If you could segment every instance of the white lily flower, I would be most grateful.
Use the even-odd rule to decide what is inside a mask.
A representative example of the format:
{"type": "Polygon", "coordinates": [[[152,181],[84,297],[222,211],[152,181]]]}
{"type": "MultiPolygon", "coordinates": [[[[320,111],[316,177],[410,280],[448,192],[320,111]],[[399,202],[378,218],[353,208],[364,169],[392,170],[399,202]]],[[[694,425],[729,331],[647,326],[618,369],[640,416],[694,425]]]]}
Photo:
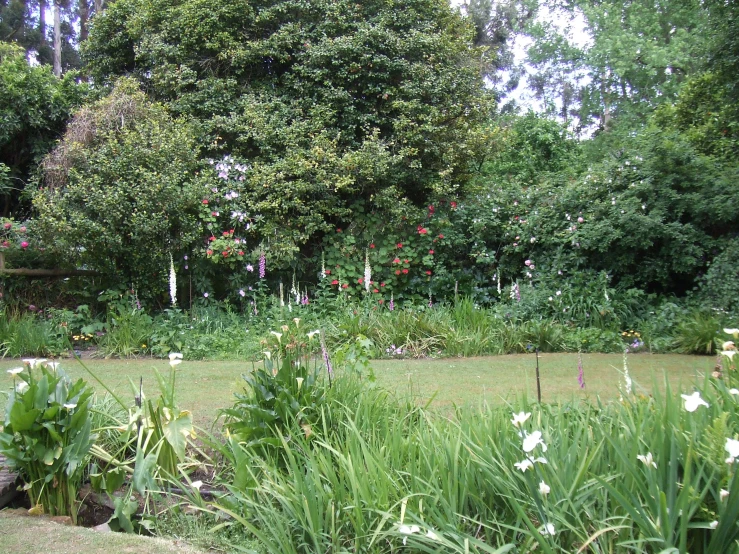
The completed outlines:
{"type": "Polygon", "coordinates": [[[42,358],[36,359],[37,358],[33,358],[31,359],[22,359],[23,363],[27,365],[32,369],[46,361],[48,360],[42,358]]]}
{"type": "Polygon", "coordinates": [[[301,389],[304,379],[305,378],[300,377],[297,377],[296,380],[298,385],[298,389],[301,389]]]}
{"type": "Polygon", "coordinates": [[[726,463],[732,464],[739,455],[739,440],[727,438],[725,445],[725,449],[730,456],[726,459],[726,463]]]}
{"type": "Polygon", "coordinates": [[[281,333],[274,331],[270,331],[270,333],[277,337],[278,342],[281,342],[282,333],[281,333]]]}
{"type": "Polygon", "coordinates": [[[709,528],[711,529],[715,529],[718,527],[718,523],[719,523],[716,519],[709,524],[709,528]]]}
{"type": "Polygon", "coordinates": [[[546,464],[548,463],[546,459],[543,457],[538,457],[536,458],[529,458],[530,461],[534,463],[539,463],[546,464]]]}
{"type": "Polygon", "coordinates": [[[181,360],[184,358],[183,357],[182,353],[172,352],[170,352],[168,356],[169,360],[172,360],[170,361],[177,359],[181,360]]]}
{"type": "Polygon", "coordinates": [[[520,427],[520,425],[526,422],[531,415],[531,412],[526,413],[522,411],[517,414],[514,413],[511,422],[516,427],[520,427]]]}
{"type": "Polygon", "coordinates": [[[172,368],[176,367],[178,364],[182,363],[183,360],[181,359],[170,359],[169,364],[172,368]]]}
{"type": "Polygon", "coordinates": [[[316,334],[320,334],[320,330],[317,329],[317,330],[312,331],[307,333],[309,340],[313,338],[316,334]]]}
{"type": "Polygon", "coordinates": [[[526,459],[520,462],[514,463],[514,466],[522,472],[524,472],[534,466],[533,462],[529,459],[526,459]]]}
{"type": "Polygon", "coordinates": [[[193,481],[191,484],[192,488],[193,488],[199,491],[203,484],[202,481],[198,480],[197,481],[193,481]]]}
{"type": "Polygon", "coordinates": [[[266,359],[271,360],[271,351],[265,351],[263,352],[264,354],[266,359]]]}
{"type": "Polygon", "coordinates": [[[722,350],[736,350],[736,347],[734,341],[726,341],[722,343],[722,350]]]}
{"type": "Polygon", "coordinates": [[[46,362],[47,367],[55,371],[58,369],[61,364],[60,362],[53,361],[50,361],[46,362]]]}
{"type": "Polygon", "coordinates": [[[728,497],[730,493],[726,490],[725,489],[721,489],[720,492],[720,498],[722,501],[728,497]]]}
{"type": "Polygon", "coordinates": [[[426,535],[426,537],[431,539],[432,540],[439,540],[439,539],[438,535],[433,531],[434,530],[428,529],[426,535]]]}
{"type": "Polygon", "coordinates": [[[554,525],[550,522],[545,524],[544,528],[541,532],[542,535],[548,535],[553,536],[557,533],[556,532],[554,525]]]}
{"type": "Polygon", "coordinates": [[[23,367],[17,367],[19,368],[15,368],[7,370],[7,374],[8,373],[11,375],[16,375],[24,371],[25,368],[23,367]]]}
{"type": "Polygon", "coordinates": [[[696,391],[690,395],[681,394],[681,396],[684,400],[684,405],[685,409],[689,412],[695,412],[701,404],[702,405],[709,408],[709,404],[702,399],[699,391],[696,391]]]}
{"type": "Polygon", "coordinates": [[[729,393],[733,395],[739,395],[739,389],[733,388],[731,389],[729,389],[729,393]]]}
{"type": "Polygon", "coordinates": [[[544,496],[550,493],[551,488],[542,480],[539,485],[539,490],[540,494],[544,495],[544,496]]]}
{"type": "Polygon", "coordinates": [[[301,319],[296,317],[297,318],[293,318],[294,324],[295,322],[296,327],[299,327],[299,322],[300,324],[301,319]]]}
{"type": "Polygon", "coordinates": [[[547,448],[546,444],[542,441],[542,433],[539,431],[535,431],[524,438],[523,445],[523,450],[527,453],[532,451],[537,445],[541,445],[544,452],[546,452],[547,448]]]}
{"type": "Polygon", "coordinates": [[[656,470],[657,466],[656,461],[655,463],[651,452],[649,452],[645,455],[637,455],[637,459],[642,462],[647,466],[653,466],[656,470]]]}
{"type": "Polygon", "coordinates": [[[412,526],[404,525],[399,526],[399,532],[404,535],[407,535],[403,539],[403,545],[406,545],[407,540],[407,536],[420,531],[420,527],[416,525],[410,525],[412,526]]]}
{"type": "Polygon", "coordinates": [[[15,388],[16,393],[22,394],[25,390],[29,388],[29,384],[24,381],[22,381],[17,384],[15,388]]]}
{"type": "Polygon", "coordinates": [[[739,328],[724,328],[723,331],[727,334],[735,336],[733,337],[735,338],[739,338],[739,328]]]}
{"type": "Polygon", "coordinates": [[[76,408],[77,404],[75,403],[67,403],[69,404],[64,404],[63,407],[68,410],[72,410],[72,409],[76,408]]]}
{"type": "Polygon", "coordinates": [[[721,351],[721,355],[722,355],[728,358],[732,361],[735,354],[737,354],[737,350],[723,350],[725,351],[721,351]]]}

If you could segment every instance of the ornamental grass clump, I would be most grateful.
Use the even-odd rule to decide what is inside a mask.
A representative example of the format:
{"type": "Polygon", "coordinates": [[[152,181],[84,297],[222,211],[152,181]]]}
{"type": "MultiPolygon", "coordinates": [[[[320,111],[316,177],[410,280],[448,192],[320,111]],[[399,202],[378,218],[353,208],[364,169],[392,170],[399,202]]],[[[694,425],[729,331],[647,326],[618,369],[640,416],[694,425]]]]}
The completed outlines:
{"type": "Polygon", "coordinates": [[[59,368],[58,363],[45,360],[29,359],[24,361],[24,366],[8,371],[14,376],[14,387],[9,396],[3,430],[0,434],[0,453],[6,456],[8,468],[18,471],[30,496],[32,505],[41,507],[44,513],[56,516],[70,516],[75,524],[77,517],[77,495],[82,479],[83,472],[94,438],[91,433],[91,422],[89,407],[92,391],[84,380],[80,379],[74,382],[59,368]]]}

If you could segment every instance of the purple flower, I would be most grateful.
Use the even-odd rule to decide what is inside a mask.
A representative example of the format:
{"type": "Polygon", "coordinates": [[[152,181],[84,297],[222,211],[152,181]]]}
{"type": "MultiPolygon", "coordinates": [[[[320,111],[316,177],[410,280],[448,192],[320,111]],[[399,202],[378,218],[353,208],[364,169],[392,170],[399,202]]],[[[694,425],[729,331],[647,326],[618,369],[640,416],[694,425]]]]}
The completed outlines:
{"type": "Polygon", "coordinates": [[[266,257],[264,252],[262,252],[260,256],[259,263],[259,278],[262,279],[265,277],[266,271],[266,257]]]}
{"type": "Polygon", "coordinates": [[[333,374],[333,370],[330,359],[329,354],[325,342],[323,333],[320,334],[320,339],[323,358],[326,365],[327,371],[330,379],[333,374]]]}
{"type": "Polygon", "coordinates": [[[239,295],[242,297],[244,297],[246,294],[244,290],[242,289],[239,290],[239,295]]]}
{"type": "Polygon", "coordinates": [[[251,264],[247,264],[246,266],[246,270],[249,272],[253,272],[254,270],[253,266],[251,264]]]}
{"type": "Polygon", "coordinates": [[[207,298],[209,297],[209,293],[208,292],[204,292],[203,295],[206,299],[207,298]]]}
{"type": "Polygon", "coordinates": [[[581,354],[579,352],[578,354],[578,382],[581,389],[585,389],[584,374],[581,354]]]}

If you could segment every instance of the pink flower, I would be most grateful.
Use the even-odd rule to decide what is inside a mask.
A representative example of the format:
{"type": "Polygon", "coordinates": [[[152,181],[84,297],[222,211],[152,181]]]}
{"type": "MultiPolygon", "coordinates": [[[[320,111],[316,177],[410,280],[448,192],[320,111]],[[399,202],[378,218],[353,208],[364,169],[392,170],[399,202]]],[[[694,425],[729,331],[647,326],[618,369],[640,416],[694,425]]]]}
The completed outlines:
{"type": "Polygon", "coordinates": [[[7,230],[11,229],[12,225],[10,222],[6,222],[4,225],[4,229],[7,230]]]}
{"type": "Polygon", "coordinates": [[[19,232],[23,233],[27,232],[25,231],[27,230],[25,226],[22,226],[19,228],[19,232]]]}
{"type": "Polygon", "coordinates": [[[29,244],[27,241],[23,241],[22,243],[21,241],[21,248],[25,249],[28,248],[29,244]]]}
{"type": "Polygon", "coordinates": [[[579,222],[577,223],[582,223],[584,222],[584,218],[582,217],[578,217],[577,221],[579,222]]]}

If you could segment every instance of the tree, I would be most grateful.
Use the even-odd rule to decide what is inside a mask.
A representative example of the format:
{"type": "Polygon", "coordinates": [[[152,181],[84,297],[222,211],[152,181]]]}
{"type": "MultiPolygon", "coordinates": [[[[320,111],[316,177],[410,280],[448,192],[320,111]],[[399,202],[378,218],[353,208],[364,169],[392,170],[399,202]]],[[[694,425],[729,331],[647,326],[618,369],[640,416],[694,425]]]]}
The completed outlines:
{"type": "Polygon", "coordinates": [[[0,185],[0,197],[2,201],[1,215],[6,217],[19,210],[21,216],[28,207],[21,203],[21,196],[27,182],[31,180],[37,164],[63,132],[68,118],[81,103],[86,94],[87,87],[76,83],[72,75],[60,80],[55,77],[48,66],[32,67],[27,60],[24,50],[16,45],[0,43],[0,89],[4,92],[0,96],[0,168],[6,175],[4,186],[0,185]]]}
{"type": "Polygon", "coordinates": [[[264,239],[290,257],[300,245],[350,215],[349,205],[359,200],[394,211],[405,202],[422,205],[430,195],[455,195],[465,184],[470,159],[475,155],[470,141],[478,122],[489,115],[489,102],[481,83],[479,53],[472,45],[472,29],[444,0],[300,1],[190,0],[170,1],[117,0],[96,21],[84,50],[90,71],[99,84],[123,74],[135,75],[152,97],[169,105],[173,113],[195,118],[202,146],[210,156],[230,154],[251,167],[241,187],[244,210],[264,216],[264,239]]]}
{"type": "Polygon", "coordinates": [[[123,80],[115,85],[110,95],[78,111],[59,145],[44,161],[44,185],[34,197],[39,231],[49,244],[68,252],[70,262],[86,264],[117,282],[134,285],[143,297],[157,296],[166,290],[170,255],[186,251],[202,233],[198,217],[205,187],[201,178],[202,165],[191,127],[184,121],[171,118],[163,106],[149,102],[132,80],[123,80]]]}

